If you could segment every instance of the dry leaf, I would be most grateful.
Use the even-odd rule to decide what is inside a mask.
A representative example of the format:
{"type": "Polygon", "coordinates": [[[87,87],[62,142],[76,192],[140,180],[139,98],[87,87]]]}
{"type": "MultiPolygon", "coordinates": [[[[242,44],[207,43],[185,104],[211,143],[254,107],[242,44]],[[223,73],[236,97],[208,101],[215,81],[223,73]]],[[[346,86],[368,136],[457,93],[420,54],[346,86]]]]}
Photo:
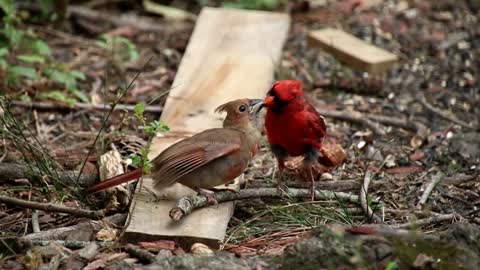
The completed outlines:
{"type": "Polygon", "coordinates": [[[211,248],[204,244],[200,243],[196,243],[191,246],[191,253],[195,255],[211,254],[215,253],[214,252],[211,248]]]}
{"type": "Polygon", "coordinates": [[[116,239],[117,238],[118,230],[111,228],[102,228],[96,235],[96,239],[102,241],[112,241],[116,239]]]}

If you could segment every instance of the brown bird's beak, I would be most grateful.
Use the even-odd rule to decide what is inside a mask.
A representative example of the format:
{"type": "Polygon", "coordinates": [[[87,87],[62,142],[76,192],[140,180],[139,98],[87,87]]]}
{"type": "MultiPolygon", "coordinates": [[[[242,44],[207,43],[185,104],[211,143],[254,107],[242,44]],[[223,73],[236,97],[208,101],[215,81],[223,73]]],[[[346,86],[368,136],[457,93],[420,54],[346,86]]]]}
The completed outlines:
{"type": "Polygon", "coordinates": [[[257,115],[264,106],[263,100],[261,99],[250,99],[249,101],[250,109],[250,113],[256,115],[257,115]]]}

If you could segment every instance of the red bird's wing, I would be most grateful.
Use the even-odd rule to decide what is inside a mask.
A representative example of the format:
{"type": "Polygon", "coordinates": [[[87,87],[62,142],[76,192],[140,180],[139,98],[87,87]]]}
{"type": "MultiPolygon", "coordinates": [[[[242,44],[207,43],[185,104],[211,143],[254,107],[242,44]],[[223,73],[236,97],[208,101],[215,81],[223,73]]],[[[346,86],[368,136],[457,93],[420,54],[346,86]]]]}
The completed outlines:
{"type": "Polygon", "coordinates": [[[228,138],[232,138],[222,130],[219,135],[219,129],[211,129],[195,135],[178,143],[171,146],[165,150],[156,158],[152,162],[153,167],[152,176],[155,181],[155,187],[159,188],[170,185],[175,182],[181,177],[216,159],[230,154],[241,149],[241,144],[239,140],[233,139],[229,141],[228,138]]]}
{"type": "Polygon", "coordinates": [[[308,113],[307,121],[309,129],[312,134],[318,141],[317,143],[321,144],[325,138],[326,136],[326,126],[323,117],[317,112],[315,108],[311,103],[307,102],[306,103],[306,109],[308,113]]]}

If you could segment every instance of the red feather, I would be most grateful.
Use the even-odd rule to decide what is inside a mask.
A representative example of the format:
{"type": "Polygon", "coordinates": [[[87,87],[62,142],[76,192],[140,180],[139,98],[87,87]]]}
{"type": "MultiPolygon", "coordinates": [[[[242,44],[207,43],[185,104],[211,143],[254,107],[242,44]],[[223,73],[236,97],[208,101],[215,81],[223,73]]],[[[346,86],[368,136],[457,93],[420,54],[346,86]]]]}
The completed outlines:
{"type": "Polygon", "coordinates": [[[319,151],[327,134],[325,124],[323,118],[308,101],[304,97],[301,81],[289,80],[275,83],[265,100],[265,105],[268,109],[265,124],[268,139],[270,144],[274,145],[278,145],[285,149],[289,156],[297,156],[304,155],[307,147],[312,146],[319,151]]]}

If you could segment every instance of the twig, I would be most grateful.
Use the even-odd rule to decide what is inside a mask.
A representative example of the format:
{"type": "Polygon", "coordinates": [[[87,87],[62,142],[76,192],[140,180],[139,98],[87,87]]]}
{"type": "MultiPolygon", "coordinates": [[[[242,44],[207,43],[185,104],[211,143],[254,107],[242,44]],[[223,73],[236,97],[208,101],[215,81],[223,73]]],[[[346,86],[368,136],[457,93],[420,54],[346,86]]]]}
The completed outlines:
{"type": "MultiPolygon", "coordinates": [[[[281,192],[280,194],[276,188],[258,188],[254,189],[244,189],[237,192],[227,191],[222,191],[214,193],[214,195],[218,203],[239,200],[257,198],[281,198],[285,196],[293,198],[307,198],[311,195],[309,189],[301,189],[289,188],[284,196],[281,192]]],[[[182,197],[177,203],[175,207],[171,209],[169,214],[172,220],[177,221],[181,219],[196,209],[204,207],[209,205],[205,196],[190,196],[182,197]]],[[[341,192],[337,192],[317,190],[315,192],[315,199],[342,200],[358,203],[359,199],[358,196],[341,192]]]]}
{"type": "Polygon", "coordinates": [[[369,219],[372,218],[377,223],[381,223],[382,219],[377,215],[373,212],[372,208],[370,207],[368,203],[367,198],[368,187],[370,183],[372,174],[371,171],[367,170],[365,174],[364,181],[362,186],[360,189],[360,194],[359,199],[360,197],[360,203],[362,208],[369,219]]]}
{"type": "Polygon", "coordinates": [[[456,118],[455,116],[435,107],[426,100],[425,96],[421,93],[417,94],[417,98],[424,107],[433,113],[434,113],[445,119],[457,124],[463,127],[470,129],[476,129],[476,128],[463,121],[456,118]]]}
{"type": "Polygon", "coordinates": [[[156,262],[155,255],[146,250],[144,250],[134,245],[130,244],[129,244],[125,246],[125,251],[132,256],[137,258],[146,263],[152,263],[156,262]]]}
{"type": "Polygon", "coordinates": [[[442,185],[460,185],[476,179],[479,175],[478,172],[472,175],[461,174],[449,177],[445,177],[441,184],[442,185]]]}
{"type": "Polygon", "coordinates": [[[374,133],[380,136],[384,136],[386,133],[383,129],[377,126],[378,125],[360,113],[355,111],[347,111],[329,110],[319,109],[317,108],[318,113],[325,117],[327,117],[342,120],[361,124],[372,130],[374,133]]]}
{"type": "Polygon", "coordinates": [[[29,246],[46,246],[48,245],[52,242],[62,245],[68,248],[74,249],[78,249],[83,248],[93,243],[94,243],[100,247],[104,248],[107,247],[114,247],[118,245],[118,243],[111,241],[79,241],[65,240],[67,241],[61,240],[29,240],[21,239],[22,243],[23,244],[29,246]]]}
{"type": "Polygon", "coordinates": [[[412,222],[404,223],[396,225],[391,225],[392,227],[402,229],[412,228],[419,227],[428,226],[444,222],[444,221],[448,221],[461,217],[456,213],[450,213],[452,214],[447,214],[435,215],[431,217],[423,219],[420,219],[412,222]]]}
{"type": "Polygon", "coordinates": [[[94,219],[102,219],[105,215],[105,210],[100,210],[96,211],[86,210],[76,208],[72,208],[59,205],[35,202],[18,199],[6,196],[0,195],[0,202],[7,204],[16,206],[24,208],[41,210],[47,212],[54,212],[70,214],[75,216],[86,217],[94,219]]]}
{"type": "MultiPolygon", "coordinates": [[[[25,165],[18,164],[12,163],[0,163],[0,184],[7,182],[12,182],[18,179],[27,179],[33,181],[41,181],[45,175],[41,171],[36,168],[31,168],[25,165]]],[[[78,175],[78,171],[59,171],[58,174],[58,180],[65,184],[70,185],[75,181],[76,175],[78,175]]],[[[94,185],[97,181],[97,174],[81,174],[81,178],[79,180],[77,184],[82,187],[94,185]]]]}
{"type": "Polygon", "coordinates": [[[69,5],[69,10],[73,16],[82,18],[99,23],[111,23],[116,27],[120,27],[130,25],[140,30],[149,32],[166,33],[164,32],[171,33],[182,30],[191,28],[191,23],[178,23],[166,25],[159,24],[154,20],[144,16],[139,16],[132,14],[114,14],[106,12],[100,12],[83,6],[69,5]]]}
{"type": "Polygon", "coordinates": [[[39,216],[39,212],[38,210],[34,210],[32,214],[31,220],[32,224],[32,229],[34,233],[38,233],[40,232],[39,219],[38,221],[39,216]]]}
{"type": "Polygon", "coordinates": [[[39,233],[35,233],[29,234],[23,237],[23,239],[28,240],[56,240],[65,239],[69,235],[76,232],[85,230],[90,229],[93,231],[98,231],[103,228],[105,223],[117,226],[123,226],[127,218],[127,214],[114,214],[116,215],[106,217],[99,221],[93,221],[83,222],[72,226],[56,228],[51,230],[43,231],[39,233]]]}
{"type": "MultiPolygon", "coordinates": [[[[356,180],[332,180],[330,181],[320,181],[316,182],[315,187],[318,190],[341,191],[345,192],[358,190],[361,186],[363,182],[356,180]]],[[[246,186],[246,188],[272,188],[278,185],[274,183],[268,183],[257,181],[249,181],[246,186]]],[[[289,188],[310,188],[310,182],[299,181],[284,181],[285,185],[289,188]]],[[[378,181],[371,183],[370,188],[377,189],[383,187],[386,183],[378,181]]]]}
{"type": "MultiPolygon", "coordinates": [[[[75,103],[72,107],[61,103],[47,102],[32,102],[12,101],[10,104],[15,106],[31,108],[41,110],[94,110],[107,111],[111,110],[111,104],[101,104],[79,103],[75,103]]],[[[159,114],[163,111],[163,107],[151,105],[147,105],[145,108],[145,112],[159,114]]],[[[121,110],[134,111],[136,105],[120,104],[116,104],[113,110],[121,110]]]]}
{"type": "Polygon", "coordinates": [[[417,205],[417,206],[418,209],[422,209],[422,207],[426,202],[431,193],[437,184],[444,178],[444,174],[441,172],[439,172],[433,176],[431,180],[426,187],[417,205]]]}

